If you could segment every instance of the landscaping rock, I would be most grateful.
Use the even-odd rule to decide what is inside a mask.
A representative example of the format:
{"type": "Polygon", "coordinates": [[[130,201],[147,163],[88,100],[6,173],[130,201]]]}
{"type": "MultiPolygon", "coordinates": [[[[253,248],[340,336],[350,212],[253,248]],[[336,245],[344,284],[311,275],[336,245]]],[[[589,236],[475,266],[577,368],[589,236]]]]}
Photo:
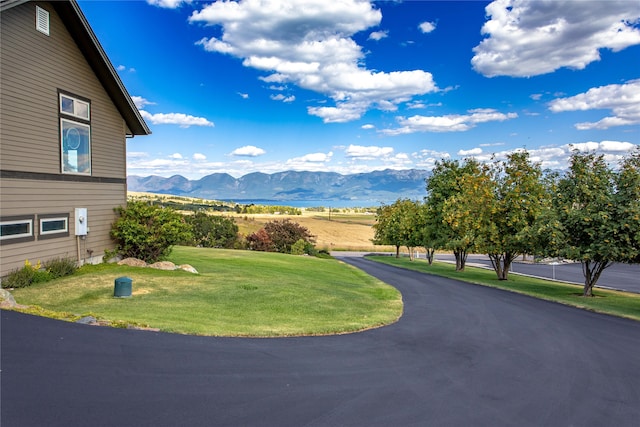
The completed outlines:
{"type": "Polygon", "coordinates": [[[188,264],[182,264],[184,265],[180,265],[178,268],[184,271],[186,271],[194,274],[198,274],[198,272],[195,268],[188,264]]]}
{"type": "Polygon", "coordinates": [[[77,323],[89,325],[93,325],[93,324],[97,323],[97,319],[95,317],[91,316],[85,316],[75,322],[77,323]]]}
{"type": "Polygon", "coordinates": [[[135,258],[126,258],[118,262],[118,265],[124,265],[136,267],[147,267],[147,263],[145,261],[135,258]]]}
{"type": "Polygon", "coordinates": [[[13,308],[16,306],[16,302],[14,298],[10,292],[4,289],[0,289],[0,307],[5,308],[13,308]]]}
{"type": "Polygon", "coordinates": [[[162,270],[176,270],[177,268],[175,264],[171,262],[167,261],[161,261],[148,265],[149,268],[152,268],[162,270]]]}

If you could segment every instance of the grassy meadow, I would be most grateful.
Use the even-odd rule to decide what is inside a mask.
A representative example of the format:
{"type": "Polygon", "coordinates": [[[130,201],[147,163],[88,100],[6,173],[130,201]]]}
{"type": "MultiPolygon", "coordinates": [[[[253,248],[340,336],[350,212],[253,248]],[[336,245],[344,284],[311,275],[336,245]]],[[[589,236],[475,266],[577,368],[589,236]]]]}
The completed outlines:
{"type": "Polygon", "coordinates": [[[402,314],[402,299],[398,291],[352,267],[332,259],[246,251],[175,247],[170,260],[177,264],[190,264],[198,270],[198,275],[182,271],[165,271],[108,264],[83,267],[72,276],[11,291],[19,304],[40,307],[34,312],[72,320],[88,314],[113,325],[139,325],[177,333],[216,336],[292,336],[348,333],[394,323],[402,314]],[[133,279],[132,298],[113,298],[114,280],[122,275],[133,279]]]}

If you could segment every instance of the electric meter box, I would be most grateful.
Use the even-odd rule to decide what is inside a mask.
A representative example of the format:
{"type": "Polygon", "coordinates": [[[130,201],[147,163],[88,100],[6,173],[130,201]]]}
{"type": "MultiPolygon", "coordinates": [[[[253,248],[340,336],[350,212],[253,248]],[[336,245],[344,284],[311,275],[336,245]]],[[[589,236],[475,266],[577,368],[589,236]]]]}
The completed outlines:
{"type": "Polygon", "coordinates": [[[86,236],[88,231],[87,208],[75,208],[75,236],[86,236]]]}

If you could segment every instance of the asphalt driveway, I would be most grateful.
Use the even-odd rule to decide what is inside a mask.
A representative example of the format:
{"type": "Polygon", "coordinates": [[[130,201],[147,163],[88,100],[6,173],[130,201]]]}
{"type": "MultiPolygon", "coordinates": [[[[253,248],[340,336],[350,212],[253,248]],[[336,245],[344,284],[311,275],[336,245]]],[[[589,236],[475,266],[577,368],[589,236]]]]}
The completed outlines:
{"type": "Polygon", "coordinates": [[[24,426],[370,426],[540,426],[635,426],[640,418],[640,323],[567,307],[501,291],[399,269],[355,257],[344,260],[397,287],[403,294],[405,313],[395,325],[342,336],[265,339],[211,338],[96,327],[67,323],[5,311],[1,311],[1,426],[24,426]]]}

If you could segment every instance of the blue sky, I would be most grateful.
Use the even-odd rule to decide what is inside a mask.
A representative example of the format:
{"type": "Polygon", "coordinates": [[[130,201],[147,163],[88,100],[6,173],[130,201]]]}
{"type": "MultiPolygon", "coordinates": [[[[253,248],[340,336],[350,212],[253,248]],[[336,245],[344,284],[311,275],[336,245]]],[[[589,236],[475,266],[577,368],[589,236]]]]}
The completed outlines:
{"type": "Polygon", "coordinates": [[[238,177],[254,171],[271,173],[288,170],[330,171],[345,174],[387,169],[431,169],[437,159],[474,157],[484,161],[525,147],[545,168],[565,169],[571,148],[601,151],[612,163],[640,144],[640,9],[636,1],[561,1],[523,0],[469,1],[256,0],[205,2],[171,0],[132,1],[78,1],[89,22],[153,133],[127,141],[128,175],[182,175],[193,180],[220,171],[238,177]]]}

